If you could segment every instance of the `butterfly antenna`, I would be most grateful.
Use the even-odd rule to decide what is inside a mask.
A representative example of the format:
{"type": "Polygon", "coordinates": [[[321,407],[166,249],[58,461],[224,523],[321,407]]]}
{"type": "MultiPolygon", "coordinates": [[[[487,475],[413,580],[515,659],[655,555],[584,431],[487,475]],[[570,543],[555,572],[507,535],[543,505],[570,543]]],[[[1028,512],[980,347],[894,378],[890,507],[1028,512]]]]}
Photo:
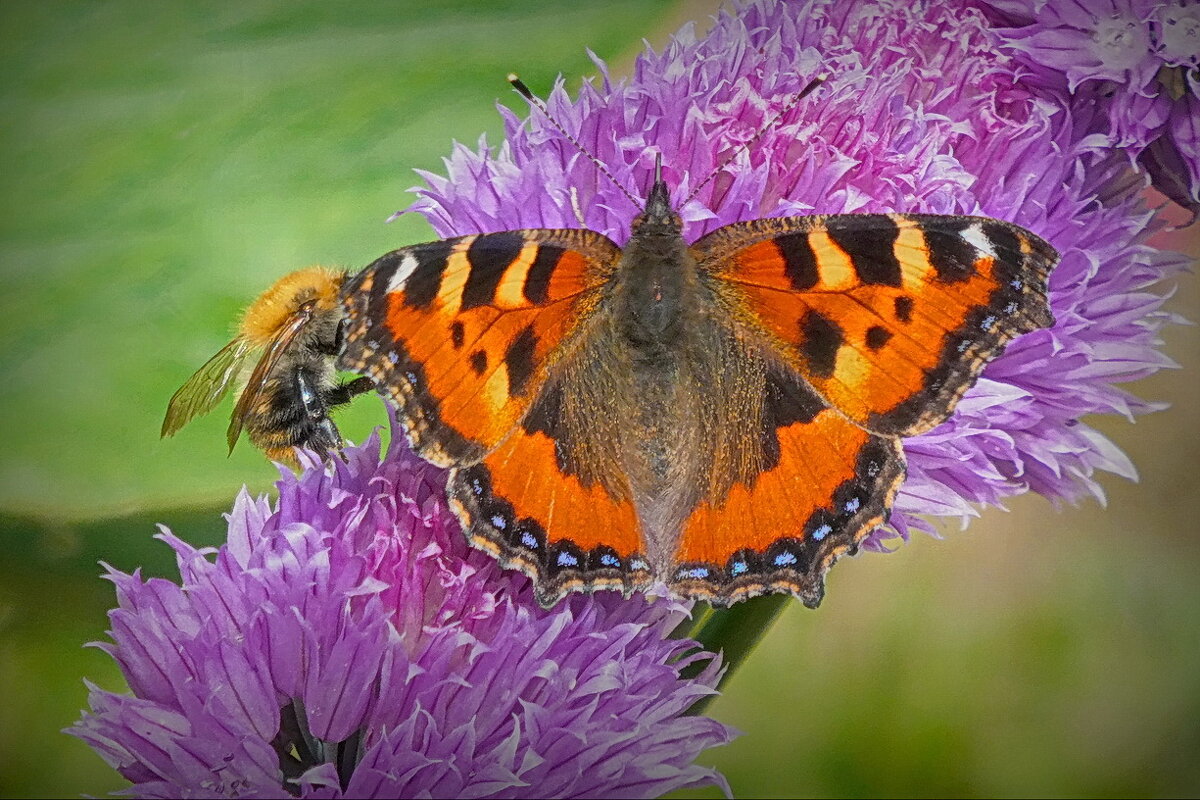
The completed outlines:
{"type": "Polygon", "coordinates": [[[758,130],[752,137],[732,152],[691,192],[682,205],[685,205],[697,196],[702,189],[727,167],[743,152],[748,149],[769,130],[773,127],[802,100],[814,91],[829,78],[828,74],[823,73],[813,78],[804,88],[791,98],[786,105],[758,130]]]}
{"type": "Polygon", "coordinates": [[[566,130],[564,126],[551,115],[546,105],[538,98],[532,92],[522,80],[514,73],[509,73],[507,79],[517,92],[521,94],[525,99],[538,108],[554,127],[586,158],[624,194],[637,206],[641,207],[642,202],[628,191],[612,174],[603,163],[588,151],[576,137],[566,130]]]}

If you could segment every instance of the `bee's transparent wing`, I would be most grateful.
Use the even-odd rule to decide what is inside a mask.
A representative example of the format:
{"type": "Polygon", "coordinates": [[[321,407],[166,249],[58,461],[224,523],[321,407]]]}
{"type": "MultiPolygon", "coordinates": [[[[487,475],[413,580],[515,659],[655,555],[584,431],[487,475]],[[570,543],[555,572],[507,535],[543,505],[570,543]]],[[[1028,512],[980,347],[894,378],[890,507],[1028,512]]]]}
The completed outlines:
{"type": "Polygon", "coordinates": [[[235,406],[227,433],[227,440],[231,453],[243,428],[244,422],[249,412],[255,405],[267,381],[282,357],[313,318],[314,302],[308,302],[295,312],[277,332],[253,370],[235,406]]]}
{"type": "Polygon", "coordinates": [[[247,359],[254,349],[244,338],[238,337],[224,347],[190,377],[175,393],[170,400],[161,430],[161,437],[171,436],[193,419],[209,412],[224,398],[241,372],[247,359]]]}

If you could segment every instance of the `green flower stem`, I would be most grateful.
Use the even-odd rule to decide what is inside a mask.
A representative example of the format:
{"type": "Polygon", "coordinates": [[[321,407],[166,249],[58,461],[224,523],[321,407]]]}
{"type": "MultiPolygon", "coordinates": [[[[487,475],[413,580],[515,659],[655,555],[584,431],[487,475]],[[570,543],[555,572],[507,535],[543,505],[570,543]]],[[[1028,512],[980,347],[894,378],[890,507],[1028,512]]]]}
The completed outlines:
{"type": "MultiPolygon", "coordinates": [[[[707,607],[695,617],[685,634],[681,629],[677,634],[697,641],[705,650],[721,653],[725,669],[717,688],[722,688],[732,675],[761,641],[780,614],[794,599],[788,594],[776,594],[756,598],[725,608],[707,607]]],[[[700,714],[717,695],[709,695],[692,706],[688,714],[700,714]]],[[[701,663],[692,665],[683,671],[683,677],[690,678],[699,673],[706,664],[701,663]]]]}

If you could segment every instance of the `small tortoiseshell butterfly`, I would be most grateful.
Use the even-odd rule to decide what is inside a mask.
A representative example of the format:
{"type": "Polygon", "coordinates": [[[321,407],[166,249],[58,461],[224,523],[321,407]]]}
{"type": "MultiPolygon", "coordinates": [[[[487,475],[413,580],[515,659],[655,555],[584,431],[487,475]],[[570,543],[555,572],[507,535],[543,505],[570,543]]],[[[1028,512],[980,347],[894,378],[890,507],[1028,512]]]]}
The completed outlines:
{"type": "Polygon", "coordinates": [[[530,229],[459,237],[393,250],[347,281],[343,293],[348,322],[340,366],[367,375],[395,405],[417,454],[451,470],[447,495],[472,544],[533,577],[541,603],[552,604],[570,590],[646,590],[662,580],[676,596],[726,604],[768,592],[791,592],[811,607],[821,602],[824,572],[886,518],[906,469],[900,440],[941,424],[982,370],[1017,335],[1053,324],[1046,296],[1047,276],[1059,257],[1050,245],[1022,227],[989,218],[895,213],[766,218],[723,226],[688,245],[660,169],[625,247],[586,229],[530,229]]]}

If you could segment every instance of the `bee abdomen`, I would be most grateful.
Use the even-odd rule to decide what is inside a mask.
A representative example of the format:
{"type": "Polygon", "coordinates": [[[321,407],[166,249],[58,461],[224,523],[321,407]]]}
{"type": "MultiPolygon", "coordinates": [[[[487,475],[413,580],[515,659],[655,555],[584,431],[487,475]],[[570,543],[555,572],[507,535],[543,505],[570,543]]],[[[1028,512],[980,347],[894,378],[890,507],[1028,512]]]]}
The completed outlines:
{"type": "Polygon", "coordinates": [[[295,447],[303,447],[322,453],[337,449],[341,443],[340,436],[328,413],[328,406],[323,398],[325,391],[323,376],[312,374],[310,370],[298,368],[273,380],[246,420],[246,431],[253,444],[267,452],[270,457],[294,462],[291,450],[295,447]]]}

